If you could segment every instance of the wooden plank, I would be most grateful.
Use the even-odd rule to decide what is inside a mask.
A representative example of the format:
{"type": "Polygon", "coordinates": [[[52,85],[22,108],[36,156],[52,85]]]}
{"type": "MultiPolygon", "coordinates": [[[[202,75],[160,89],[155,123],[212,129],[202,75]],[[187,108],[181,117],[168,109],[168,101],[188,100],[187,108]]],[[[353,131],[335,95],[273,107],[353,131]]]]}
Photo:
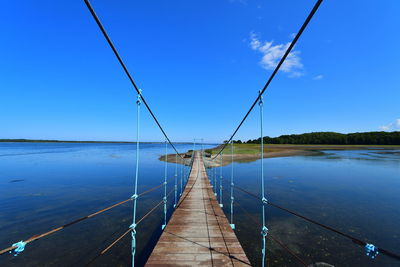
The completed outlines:
{"type": "Polygon", "coordinates": [[[250,263],[241,246],[225,215],[220,207],[214,194],[210,183],[207,176],[203,161],[199,153],[195,153],[193,165],[189,178],[188,183],[177,206],[177,207],[149,258],[146,264],[147,267],[176,266],[250,266],[250,263]]]}

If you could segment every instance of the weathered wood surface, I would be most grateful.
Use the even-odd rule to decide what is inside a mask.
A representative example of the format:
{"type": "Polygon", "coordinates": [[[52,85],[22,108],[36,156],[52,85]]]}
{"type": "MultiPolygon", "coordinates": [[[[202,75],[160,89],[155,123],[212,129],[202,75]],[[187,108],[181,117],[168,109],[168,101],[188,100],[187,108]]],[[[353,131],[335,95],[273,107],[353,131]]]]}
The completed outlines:
{"type": "Polygon", "coordinates": [[[231,228],[228,221],[218,203],[214,194],[206,173],[204,165],[200,154],[196,153],[193,164],[188,183],[178,204],[177,207],[146,264],[147,267],[164,266],[250,266],[250,263],[243,250],[234,232],[231,228]]]}

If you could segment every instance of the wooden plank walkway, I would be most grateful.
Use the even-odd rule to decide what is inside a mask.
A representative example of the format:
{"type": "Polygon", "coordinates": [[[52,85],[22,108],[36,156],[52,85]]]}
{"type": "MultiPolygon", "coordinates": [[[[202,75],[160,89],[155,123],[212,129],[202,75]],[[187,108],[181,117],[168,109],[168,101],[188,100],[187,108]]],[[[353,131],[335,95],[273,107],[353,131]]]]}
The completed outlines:
{"type": "Polygon", "coordinates": [[[250,266],[250,263],[228,221],[219,205],[214,194],[206,173],[203,161],[199,153],[195,153],[193,165],[189,178],[188,183],[178,204],[177,207],[146,264],[147,267],[164,266],[250,266]]]}

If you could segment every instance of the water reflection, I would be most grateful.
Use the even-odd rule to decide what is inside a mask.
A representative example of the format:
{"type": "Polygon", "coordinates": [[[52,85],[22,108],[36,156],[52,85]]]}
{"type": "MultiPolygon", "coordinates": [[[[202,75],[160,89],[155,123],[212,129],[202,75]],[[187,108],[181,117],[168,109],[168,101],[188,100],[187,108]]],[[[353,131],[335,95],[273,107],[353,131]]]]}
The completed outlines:
{"type": "MultiPolygon", "coordinates": [[[[88,214],[101,208],[129,197],[132,193],[135,147],[131,144],[78,144],[2,143],[0,149],[0,248],[7,247],[13,243],[88,214]]],[[[400,232],[397,223],[400,219],[400,151],[363,150],[359,151],[328,151],[318,156],[302,156],[265,159],[268,198],[272,201],[368,241],[374,241],[376,245],[398,252],[400,232]]],[[[104,214],[71,227],[51,236],[27,245],[26,250],[20,256],[4,255],[0,257],[0,266],[84,266],[112,241],[126,230],[131,223],[131,206],[129,202],[104,214]]],[[[269,231],[308,263],[323,261],[339,266],[400,266],[396,262],[382,255],[373,261],[365,256],[363,249],[347,240],[269,206],[267,215],[269,231]]],[[[164,163],[158,160],[164,149],[163,144],[142,144],[139,192],[155,186],[163,181],[164,163]]],[[[235,206],[235,222],[237,226],[237,234],[254,266],[259,263],[261,244],[260,226],[250,221],[246,214],[239,206],[235,206]]],[[[161,232],[162,208],[138,227],[138,262],[143,265],[161,232]]],[[[259,161],[234,164],[235,184],[258,195],[260,182],[259,161]]],[[[130,237],[126,237],[107,253],[93,262],[92,266],[130,266],[130,237]]],[[[297,261],[273,241],[268,240],[268,266],[298,266],[297,261]]],[[[260,217],[260,205],[247,195],[235,190],[235,199],[246,211],[256,218],[260,217]]],[[[139,218],[162,199],[162,190],[157,190],[139,199],[139,218]]],[[[228,197],[230,166],[224,166],[223,170],[224,182],[224,206],[228,207],[228,197]]],[[[192,150],[192,145],[177,145],[180,151],[192,150]]],[[[173,177],[175,164],[169,164],[169,177],[173,177]]],[[[169,215],[172,211],[172,201],[169,201],[169,215]]],[[[173,188],[170,182],[168,190],[173,188]]]]}
{"type": "MultiPolygon", "coordinates": [[[[398,252],[400,231],[396,225],[400,218],[400,157],[397,151],[378,152],[374,151],[325,151],[325,155],[319,156],[304,156],[267,159],[265,163],[267,178],[267,191],[270,200],[283,206],[287,207],[367,241],[374,241],[376,245],[398,252]]],[[[272,234],[284,243],[309,263],[323,261],[339,266],[399,266],[398,262],[381,255],[375,260],[371,260],[364,255],[364,250],[348,240],[285,213],[272,207],[268,207],[268,226],[272,234]]],[[[237,217],[239,228],[238,235],[255,264],[259,264],[261,244],[261,236],[254,234],[260,232],[260,225],[249,224],[245,217],[245,213],[237,208],[237,217]]],[[[236,165],[237,175],[236,183],[240,186],[255,193],[259,193],[259,162],[236,165]]],[[[271,266],[298,266],[298,262],[275,243],[269,240],[269,252],[268,256],[271,266]]],[[[236,200],[255,216],[260,216],[260,205],[238,190],[236,200]]],[[[224,174],[229,177],[231,171],[225,167],[224,174]]]]}

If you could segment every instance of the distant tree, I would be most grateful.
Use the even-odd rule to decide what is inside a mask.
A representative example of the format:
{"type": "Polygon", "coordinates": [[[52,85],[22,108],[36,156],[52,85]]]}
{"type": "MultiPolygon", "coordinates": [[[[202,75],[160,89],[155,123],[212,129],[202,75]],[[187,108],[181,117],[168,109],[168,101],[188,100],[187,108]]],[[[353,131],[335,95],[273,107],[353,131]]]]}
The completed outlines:
{"type": "MultiPolygon", "coordinates": [[[[344,134],[333,132],[316,132],[300,134],[286,135],[281,135],[281,136],[272,138],[267,136],[263,137],[263,142],[266,144],[320,144],[343,145],[400,145],[400,131],[394,132],[374,132],[354,133],[344,134]]],[[[245,143],[253,144],[257,144],[261,143],[261,138],[257,138],[259,139],[249,140],[245,143]]],[[[239,140],[234,142],[241,141],[239,140]]]]}

